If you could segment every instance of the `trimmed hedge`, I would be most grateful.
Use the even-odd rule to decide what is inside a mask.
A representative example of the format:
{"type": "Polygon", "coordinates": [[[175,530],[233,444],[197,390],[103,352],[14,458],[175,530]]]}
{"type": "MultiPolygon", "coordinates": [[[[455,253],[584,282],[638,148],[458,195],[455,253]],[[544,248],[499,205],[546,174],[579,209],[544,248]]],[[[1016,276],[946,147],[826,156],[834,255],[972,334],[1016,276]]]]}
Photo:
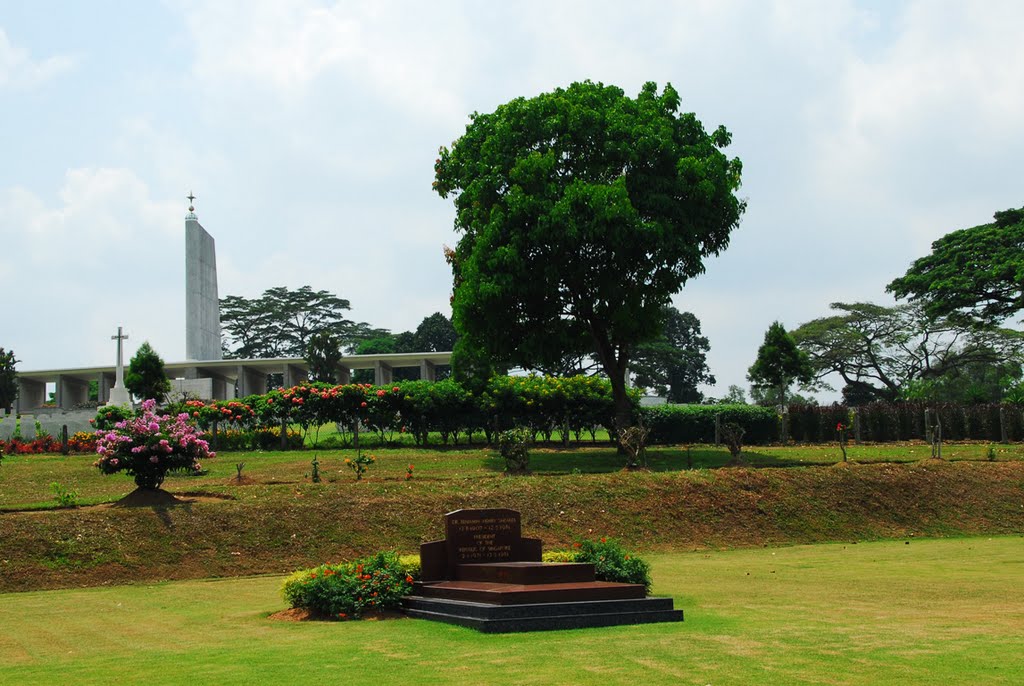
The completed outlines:
{"type": "MultiPolygon", "coordinates": [[[[533,375],[520,377],[497,376],[477,395],[451,379],[438,382],[405,381],[378,387],[365,384],[307,384],[232,401],[187,401],[167,408],[173,412],[187,412],[205,430],[217,423],[220,449],[279,447],[281,424],[302,427],[302,434],[288,434],[289,447],[301,447],[306,432],[316,432],[319,427],[335,422],[340,434],[332,445],[349,445],[354,427],[377,434],[385,444],[398,433],[411,433],[417,445],[425,445],[433,439],[449,445],[482,431],[492,445],[501,431],[521,427],[532,433],[534,440],[583,440],[588,434],[593,441],[601,427],[614,435],[614,404],[608,380],[592,377],[553,378],[533,375]]],[[[837,403],[829,406],[792,405],[788,409],[788,437],[796,443],[825,443],[837,441],[836,424],[852,427],[849,438],[872,442],[926,440],[924,411],[931,408],[941,422],[943,440],[1002,440],[1000,414],[1002,410],[1007,441],[1024,441],[1024,417],[1021,406],[1010,404],[961,405],[918,402],[892,403],[875,402],[854,409],[837,403]]],[[[744,444],[761,445],[780,440],[780,420],[774,408],[746,405],[666,405],[640,408],[636,390],[632,392],[636,419],[649,428],[648,445],[714,443],[716,416],[722,424],[735,423],[744,428],[744,444]]],[[[97,425],[111,420],[100,412],[97,425]]]]}
{"type": "Polygon", "coordinates": [[[715,417],[720,417],[720,423],[735,422],[745,429],[744,442],[748,444],[765,444],[778,439],[778,419],[774,408],[746,405],[662,405],[642,408],[641,419],[650,429],[648,443],[653,444],[713,443],[715,439],[715,417]]]}
{"type": "MultiPolygon", "coordinates": [[[[993,403],[972,405],[964,405],[915,401],[896,403],[874,402],[855,408],[858,417],[861,441],[884,442],[911,440],[926,440],[925,411],[932,410],[942,424],[942,440],[979,440],[996,442],[1002,440],[1000,409],[1005,419],[1006,436],[1009,441],[1024,441],[1024,413],[1019,405],[993,403]]],[[[837,404],[832,406],[793,406],[789,407],[790,435],[794,441],[812,443],[836,441],[835,427],[838,422],[855,426],[853,419],[853,408],[837,404]]]]}

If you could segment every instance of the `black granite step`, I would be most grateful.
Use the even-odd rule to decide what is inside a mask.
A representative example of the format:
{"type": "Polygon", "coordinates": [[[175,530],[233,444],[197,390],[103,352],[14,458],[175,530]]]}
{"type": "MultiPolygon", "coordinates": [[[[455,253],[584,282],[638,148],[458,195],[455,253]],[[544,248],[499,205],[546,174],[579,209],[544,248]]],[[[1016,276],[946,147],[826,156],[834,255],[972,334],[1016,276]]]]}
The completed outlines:
{"type": "Polygon", "coordinates": [[[511,584],[496,582],[466,581],[444,581],[433,583],[419,583],[414,586],[413,593],[420,596],[500,605],[636,599],[644,599],[645,591],[644,585],[594,581],[584,582],[537,584],[511,584]]]}
{"type": "Polygon", "coordinates": [[[465,626],[487,633],[499,633],[608,626],[663,622],[683,621],[683,611],[673,609],[672,599],[655,597],[629,600],[615,600],[515,605],[498,605],[455,600],[407,596],[403,602],[404,611],[409,616],[465,626]]]}
{"type": "Polygon", "coordinates": [[[460,564],[455,567],[455,580],[470,581],[497,582],[512,584],[537,584],[593,582],[595,578],[594,564],[583,563],[507,562],[498,563],[460,564]]]}

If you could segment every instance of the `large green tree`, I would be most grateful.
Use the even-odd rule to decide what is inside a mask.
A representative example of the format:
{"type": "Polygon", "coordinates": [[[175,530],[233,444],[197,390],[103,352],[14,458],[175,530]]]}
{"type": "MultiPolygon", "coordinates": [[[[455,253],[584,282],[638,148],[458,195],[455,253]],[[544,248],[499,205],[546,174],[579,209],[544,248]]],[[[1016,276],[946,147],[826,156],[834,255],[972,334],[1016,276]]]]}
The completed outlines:
{"type": "Polygon", "coordinates": [[[313,334],[324,333],[332,335],[344,346],[353,346],[359,341],[380,333],[367,324],[353,322],[345,317],[345,312],[350,309],[349,301],[323,290],[314,291],[309,285],[296,290],[280,287],[268,288],[259,298],[249,299],[239,296],[228,296],[220,300],[222,331],[223,329],[228,357],[249,358],[304,357],[313,334]]]}
{"type": "Polygon", "coordinates": [[[326,331],[321,331],[312,335],[308,344],[305,358],[309,367],[309,380],[313,382],[337,383],[338,369],[342,357],[341,344],[338,338],[326,331]]]}
{"type": "Polygon", "coordinates": [[[995,212],[994,222],[949,233],[933,243],[931,254],[916,260],[902,277],[895,279],[886,288],[896,296],[922,302],[928,315],[932,317],[948,316],[960,321],[989,326],[996,324],[1024,310],[1024,208],[995,212]]]}
{"type": "MultiPolygon", "coordinates": [[[[963,379],[968,374],[977,376],[981,367],[999,366],[1021,355],[1021,334],[996,328],[983,330],[962,326],[945,317],[931,318],[920,303],[910,303],[889,307],[868,303],[833,303],[830,307],[836,313],[801,325],[792,334],[801,350],[808,354],[816,378],[821,379],[834,374],[843,380],[843,398],[854,404],[876,400],[894,401],[906,395],[910,383],[929,382],[931,388],[937,380],[946,377],[963,379]]],[[[1001,373],[989,370],[988,375],[1001,373]]]]}
{"type": "Polygon", "coordinates": [[[0,347],[0,410],[10,410],[17,397],[18,389],[16,374],[16,365],[19,361],[15,357],[13,351],[6,351],[0,347]]]}
{"type": "Polygon", "coordinates": [[[690,312],[679,312],[675,307],[667,306],[663,310],[664,323],[662,333],[657,339],[637,346],[634,361],[631,366],[637,386],[655,389],[659,394],[667,395],[668,401],[674,403],[700,403],[704,396],[697,388],[698,384],[715,384],[715,379],[706,363],[706,354],[710,348],[709,340],[701,334],[700,320],[690,312]]]}
{"type": "Polygon", "coordinates": [[[763,393],[770,390],[772,395],[764,397],[778,398],[778,404],[786,404],[788,388],[795,383],[806,385],[812,383],[814,376],[808,355],[798,348],[793,336],[787,332],[781,323],[777,321],[771,324],[757,353],[757,358],[748,371],[748,379],[754,386],[754,390],[763,393]]]}
{"type": "Polygon", "coordinates": [[[435,312],[421,321],[414,334],[415,352],[426,352],[449,351],[453,350],[458,337],[451,320],[439,312],[435,312]]]}
{"type": "Polygon", "coordinates": [[[688,279],[704,271],[703,259],[724,250],[745,206],[735,194],[740,184],[741,162],[722,153],[732,138],[723,126],[708,134],[694,113],[680,113],[680,95],[668,84],[659,95],[655,83],[646,83],[636,98],[627,97],[621,89],[587,81],[529,98],[516,98],[488,114],[474,113],[464,135],[436,160],[434,189],[443,197],[454,197],[456,230],[462,234],[451,258],[454,280],[453,321],[468,350],[484,352],[493,360],[529,368],[555,364],[570,354],[593,351],[610,380],[616,405],[616,425],[620,430],[631,424],[631,408],[624,379],[636,346],[657,336],[663,308],[688,279]]]}
{"type": "Polygon", "coordinates": [[[147,341],[142,343],[131,360],[124,374],[124,383],[128,391],[138,399],[152,399],[161,404],[172,387],[165,373],[164,362],[147,341]]]}

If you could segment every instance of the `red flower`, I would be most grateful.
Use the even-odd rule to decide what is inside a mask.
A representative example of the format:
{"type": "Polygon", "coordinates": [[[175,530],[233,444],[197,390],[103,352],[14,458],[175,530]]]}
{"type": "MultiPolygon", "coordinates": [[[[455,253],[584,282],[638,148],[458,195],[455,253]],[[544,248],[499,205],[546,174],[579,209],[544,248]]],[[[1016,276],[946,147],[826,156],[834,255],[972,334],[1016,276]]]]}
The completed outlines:
{"type": "Polygon", "coordinates": [[[361,408],[365,408],[369,405],[366,404],[368,403],[364,401],[365,402],[361,402],[360,406],[361,408]]]}
{"type": "Polygon", "coordinates": [[[410,576],[412,575],[407,575],[406,580],[407,583],[412,584],[414,580],[413,581],[413,577],[410,576]]]}
{"type": "Polygon", "coordinates": [[[392,389],[392,391],[397,393],[401,389],[397,386],[394,386],[392,389]]]}

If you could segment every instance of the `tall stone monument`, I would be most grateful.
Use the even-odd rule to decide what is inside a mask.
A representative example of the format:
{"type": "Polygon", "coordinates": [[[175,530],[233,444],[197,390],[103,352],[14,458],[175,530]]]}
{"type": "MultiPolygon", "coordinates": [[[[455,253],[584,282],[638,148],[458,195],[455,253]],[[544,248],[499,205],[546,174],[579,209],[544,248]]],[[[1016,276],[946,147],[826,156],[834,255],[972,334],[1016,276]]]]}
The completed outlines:
{"type": "Polygon", "coordinates": [[[128,339],[127,335],[123,333],[123,328],[119,325],[117,335],[110,338],[117,341],[117,352],[115,372],[115,385],[111,388],[106,406],[131,405],[131,400],[130,395],[124,384],[123,349],[123,341],[128,339]]]}
{"type": "Polygon", "coordinates": [[[196,196],[190,193],[187,197],[190,202],[189,211],[185,218],[186,238],[186,359],[199,361],[218,360],[222,358],[215,244],[213,237],[200,225],[192,204],[196,196]]]}

